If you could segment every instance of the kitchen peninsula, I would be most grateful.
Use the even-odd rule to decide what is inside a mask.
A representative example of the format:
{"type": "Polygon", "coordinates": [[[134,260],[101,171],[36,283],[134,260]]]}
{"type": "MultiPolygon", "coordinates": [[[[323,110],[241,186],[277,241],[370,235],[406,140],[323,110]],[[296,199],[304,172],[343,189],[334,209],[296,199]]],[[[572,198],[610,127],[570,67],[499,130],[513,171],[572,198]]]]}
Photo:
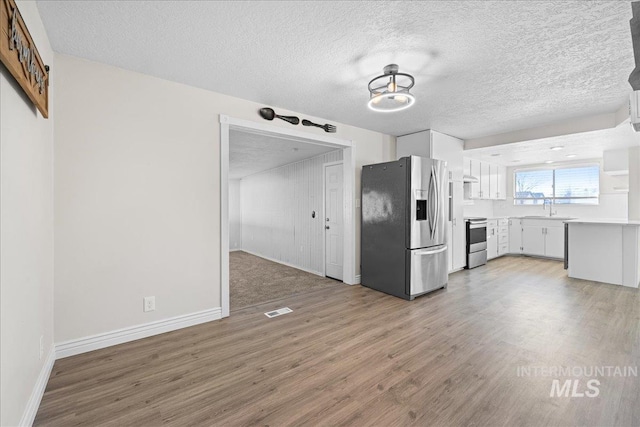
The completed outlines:
{"type": "Polygon", "coordinates": [[[605,220],[593,219],[591,220],[573,220],[565,221],[568,225],[568,273],[569,277],[637,288],[640,281],[640,221],[620,220],[605,220]]]}

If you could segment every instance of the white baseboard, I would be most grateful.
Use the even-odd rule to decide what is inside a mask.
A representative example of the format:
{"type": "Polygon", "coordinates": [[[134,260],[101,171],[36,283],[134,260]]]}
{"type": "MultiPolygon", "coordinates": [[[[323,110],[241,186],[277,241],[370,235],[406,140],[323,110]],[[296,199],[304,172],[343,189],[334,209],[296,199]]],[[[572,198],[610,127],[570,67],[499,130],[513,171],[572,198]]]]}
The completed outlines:
{"type": "Polygon", "coordinates": [[[47,384],[56,358],[55,348],[53,345],[49,352],[36,381],[20,422],[19,426],[31,426],[34,421],[47,384]]]}
{"type": "Polygon", "coordinates": [[[357,275],[355,276],[355,280],[354,284],[361,284],[361,275],[357,275]]]}
{"type": "Polygon", "coordinates": [[[290,267],[307,272],[313,274],[324,277],[324,274],[320,272],[308,269],[289,263],[279,260],[268,257],[261,254],[250,251],[251,250],[241,249],[245,252],[258,257],[277,263],[290,267]]]}
{"type": "Polygon", "coordinates": [[[230,249],[229,252],[243,251],[243,249],[241,248],[232,248],[234,249],[230,249]]]}
{"type": "Polygon", "coordinates": [[[215,308],[197,312],[126,328],[68,341],[56,344],[55,349],[56,359],[59,359],[91,351],[164,333],[215,320],[222,319],[222,311],[220,307],[215,308]]]}

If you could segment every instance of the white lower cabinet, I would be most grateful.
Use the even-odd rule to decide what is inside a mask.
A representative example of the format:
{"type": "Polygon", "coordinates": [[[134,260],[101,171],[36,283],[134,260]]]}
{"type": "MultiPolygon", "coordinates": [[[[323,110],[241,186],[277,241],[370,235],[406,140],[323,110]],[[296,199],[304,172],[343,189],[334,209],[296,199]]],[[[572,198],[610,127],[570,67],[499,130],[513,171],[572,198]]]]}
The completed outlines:
{"type": "Polygon", "coordinates": [[[511,230],[510,252],[515,253],[520,253],[526,255],[546,257],[560,259],[564,258],[564,223],[560,220],[551,220],[529,219],[511,219],[511,230]],[[515,233],[515,227],[521,227],[521,238],[519,242],[515,233]],[[521,248],[518,252],[518,246],[521,248]]]}
{"type": "Polygon", "coordinates": [[[536,225],[522,225],[522,253],[528,255],[541,256],[545,256],[545,242],[544,227],[536,225]]]}
{"type": "Polygon", "coordinates": [[[487,259],[489,260],[497,257],[498,247],[497,220],[488,220],[487,225],[487,259]]]}
{"type": "Polygon", "coordinates": [[[509,251],[509,232],[508,219],[499,219],[498,234],[498,256],[506,255],[509,251]]]}
{"type": "Polygon", "coordinates": [[[516,254],[522,254],[522,220],[518,218],[509,218],[509,253],[516,254]]]}
{"type": "Polygon", "coordinates": [[[489,219],[487,222],[487,260],[492,259],[507,254],[509,251],[509,221],[505,218],[501,218],[499,219],[489,219]]]}
{"type": "Polygon", "coordinates": [[[564,258],[564,223],[560,222],[560,226],[555,226],[546,227],[545,232],[545,256],[553,258],[564,258]]]}

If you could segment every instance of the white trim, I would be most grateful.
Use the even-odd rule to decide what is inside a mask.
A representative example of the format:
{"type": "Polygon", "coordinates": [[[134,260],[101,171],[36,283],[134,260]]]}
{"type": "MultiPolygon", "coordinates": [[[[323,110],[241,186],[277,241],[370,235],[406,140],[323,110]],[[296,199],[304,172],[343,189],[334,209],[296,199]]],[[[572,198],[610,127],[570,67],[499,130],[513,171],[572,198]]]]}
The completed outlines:
{"type": "Polygon", "coordinates": [[[228,174],[229,166],[229,122],[228,117],[220,115],[220,200],[221,205],[220,218],[220,236],[221,248],[220,263],[221,261],[220,275],[221,291],[220,289],[221,313],[221,317],[228,317],[230,313],[229,294],[229,251],[229,178],[228,174]],[[227,283],[226,287],[223,285],[227,283]]]}
{"type": "Polygon", "coordinates": [[[219,120],[221,124],[225,124],[234,129],[252,133],[271,135],[275,135],[279,137],[289,137],[298,141],[303,140],[316,144],[325,143],[321,145],[335,146],[339,148],[344,147],[353,147],[352,141],[321,134],[317,134],[276,126],[270,124],[235,118],[224,115],[220,115],[219,120]]]}
{"type": "Polygon", "coordinates": [[[235,249],[230,249],[229,252],[233,252],[242,251],[244,250],[241,248],[233,248],[235,249]]]}
{"type": "Polygon", "coordinates": [[[239,130],[247,132],[294,139],[298,141],[334,147],[338,149],[343,149],[344,183],[344,205],[345,217],[350,219],[343,224],[344,241],[343,282],[349,284],[355,284],[356,236],[356,222],[355,211],[353,207],[355,191],[355,175],[356,171],[355,158],[355,145],[352,141],[335,137],[296,130],[264,123],[230,117],[223,114],[219,115],[220,129],[220,213],[220,294],[222,317],[229,317],[229,258],[228,213],[229,206],[228,195],[229,178],[228,174],[229,164],[229,129],[239,130]]]}
{"type": "Polygon", "coordinates": [[[343,200],[344,202],[343,207],[345,218],[343,226],[344,239],[343,268],[343,282],[351,285],[356,283],[356,261],[357,257],[356,242],[356,209],[354,209],[355,197],[356,193],[355,184],[356,165],[355,158],[355,144],[352,147],[343,149],[343,181],[344,189],[343,200]]]}
{"type": "Polygon", "coordinates": [[[35,384],[19,424],[21,426],[31,426],[35,419],[39,407],[56,358],[55,346],[52,346],[42,367],[35,384]]]}
{"type": "Polygon", "coordinates": [[[81,338],[60,343],[55,346],[57,359],[63,358],[132,341],[204,323],[222,318],[222,311],[220,307],[210,309],[147,323],[81,338]]]}
{"type": "Polygon", "coordinates": [[[242,250],[247,253],[264,259],[270,261],[280,264],[316,275],[324,277],[324,273],[316,271],[298,266],[284,261],[273,258],[251,251],[244,249],[246,250],[242,250]]]}
{"type": "Polygon", "coordinates": [[[361,284],[361,275],[356,275],[355,278],[355,283],[353,284],[361,284]]]}

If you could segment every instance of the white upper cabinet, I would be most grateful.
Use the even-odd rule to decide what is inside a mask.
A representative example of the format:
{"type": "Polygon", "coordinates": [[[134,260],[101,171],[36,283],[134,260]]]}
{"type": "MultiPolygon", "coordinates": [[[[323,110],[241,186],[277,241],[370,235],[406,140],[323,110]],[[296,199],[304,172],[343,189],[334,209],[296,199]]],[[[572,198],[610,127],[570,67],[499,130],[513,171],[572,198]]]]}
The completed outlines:
{"type": "Polygon", "coordinates": [[[490,164],[490,199],[497,200],[506,200],[506,168],[507,167],[495,164],[490,164]]]}
{"type": "MultiPolygon", "coordinates": [[[[481,180],[480,175],[480,160],[468,159],[467,160],[469,163],[469,175],[470,175],[481,180]]],[[[480,181],[476,182],[469,183],[471,190],[470,195],[469,195],[471,199],[481,199],[482,194],[480,187],[480,181]]]]}
{"type": "Polygon", "coordinates": [[[457,138],[431,130],[431,157],[435,159],[447,161],[448,170],[450,173],[449,179],[453,181],[462,181],[463,171],[463,158],[464,142],[457,138]]]}
{"type": "Polygon", "coordinates": [[[446,161],[449,173],[448,180],[458,181],[462,181],[463,171],[463,158],[464,142],[457,138],[431,130],[426,130],[412,134],[403,136],[397,138],[397,158],[414,155],[446,161]]]}
{"type": "Polygon", "coordinates": [[[472,199],[499,200],[506,200],[506,182],[507,178],[506,167],[504,166],[469,158],[464,158],[464,174],[473,176],[480,181],[477,183],[468,183],[470,191],[467,190],[466,197],[472,199]]]}
{"type": "Polygon", "coordinates": [[[497,192],[494,192],[496,200],[506,200],[507,186],[507,171],[506,166],[497,165],[497,192]]]}
{"type": "Polygon", "coordinates": [[[491,193],[490,189],[491,171],[490,164],[485,162],[480,162],[480,199],[490,199],[491,193]]]}
{"type": "Polygon", "coordinates": [[[403,136],[397,138],[396,154],[398,159],[404,157],[414,155],[422,157],[431,158],[431,131],[427,130],[403,136]]]}

